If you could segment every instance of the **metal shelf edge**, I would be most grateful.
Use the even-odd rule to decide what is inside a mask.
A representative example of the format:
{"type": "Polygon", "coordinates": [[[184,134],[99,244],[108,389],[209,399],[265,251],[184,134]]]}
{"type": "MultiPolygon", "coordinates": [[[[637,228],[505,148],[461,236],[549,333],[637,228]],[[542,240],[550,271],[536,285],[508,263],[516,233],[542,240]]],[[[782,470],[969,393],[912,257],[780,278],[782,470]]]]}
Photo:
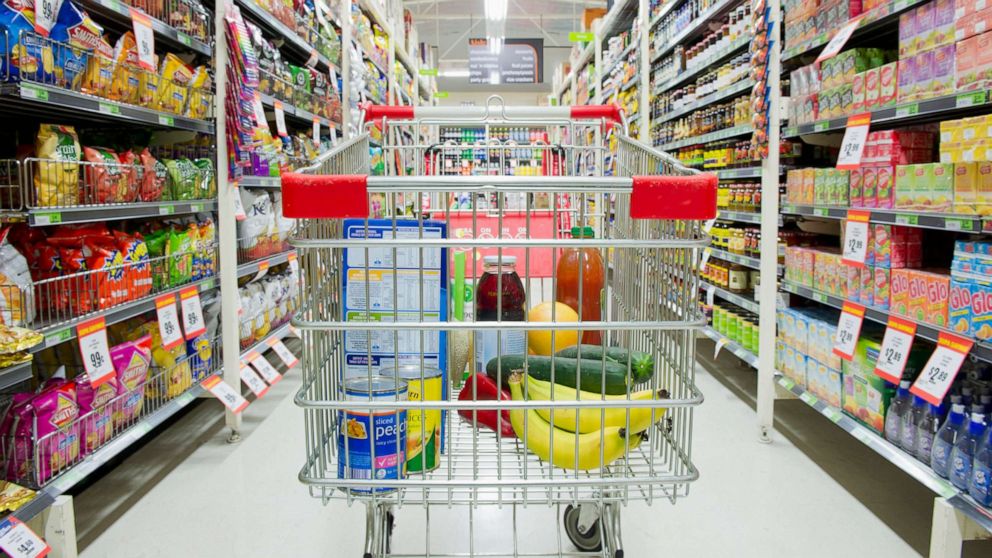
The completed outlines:
{"type": "Polygon", "coordinates": [[[284,263],[288,260],[289,255],[295,253],[295,249],[278,253],[242,264],[238,265],[238,278],[258,273],[259,265],[266,261],[270,267],[284,263]]]}
{"type": "Polygon", "coordinates": [[[724,343],[723,348],[729,351],[735,356],[756,369],[758,365],[758,356],[750,352],[709,326],[699,329],[705,336],[718,343],[722,341],[724,343]]]}
{"type": "Polygon", "coordinates": [[[859,210],[870,211],[869,222],[889,224],[911,227],[979,234],[983,232],[985,222],[981,217],[976,215],[928,213],[909,210],[882,210],[866,208],[856,208],[829,206],[782,204],[781,213],[811,217],[838,219],[846,219],[848,210],[859,210]]]}
{"type": "Polygon", "coordinates": [[[155,202],[99,206],[89,206],[65,208],[34,208],[27,211],[28,223],[32,226],[46,226],[60,224],[89,222],[137,218],[162,217],[203,212],[216,210],[217,200],[191,200],[172,202],[155,202]]]}
{"type": "Polygon", "coordinates": [[[757,302],[742,295],[732,293],[722,288],[704,281],[700,281],[700,288],[704,290],[708,290],[712,289],[714,295],[724,300],[735,304],[752,312],[757,313],[759,307],[757,302]]]}

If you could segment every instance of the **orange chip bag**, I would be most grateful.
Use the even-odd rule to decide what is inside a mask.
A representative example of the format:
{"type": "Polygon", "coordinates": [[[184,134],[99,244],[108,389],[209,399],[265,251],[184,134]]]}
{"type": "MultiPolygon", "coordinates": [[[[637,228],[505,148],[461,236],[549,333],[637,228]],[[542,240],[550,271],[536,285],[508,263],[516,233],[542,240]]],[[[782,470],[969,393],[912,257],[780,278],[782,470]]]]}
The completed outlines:
{"type": "Polygon", "coordinates": [[[110,149],[99,147],[83,147],[85,159],[89,164],[85,165],[84,180],[84,187],[82,195],[83,203],[92,204],[120,203],[127,201],[128,182],[129,176],[125,171],[125,167],[120,161],[116,153],[110,149]]]}
{"type": "Polygon", "coordinates": [[[100,271],[91,275],[97,298],[98,308],[107,308],[125,301],[128,295],[125,277],[126,268],[121,251],[117,249],[116,244],[113,240],[109,242],[93,238],[86,241],[83,246],[83,254],[86,259],[86,267],[91,271],[100,271]]]}
{"type": "Polygon", "coordinates": [[[140,159],[142,170],[141,180],[138,193],[138,196],[141,201],[147,202],[158,201],[162,199],[162,196],[167,183],[168,171],[165,165],[160,162],[151,154],[150,150],[146,147],[140,154],[140,159]]]}

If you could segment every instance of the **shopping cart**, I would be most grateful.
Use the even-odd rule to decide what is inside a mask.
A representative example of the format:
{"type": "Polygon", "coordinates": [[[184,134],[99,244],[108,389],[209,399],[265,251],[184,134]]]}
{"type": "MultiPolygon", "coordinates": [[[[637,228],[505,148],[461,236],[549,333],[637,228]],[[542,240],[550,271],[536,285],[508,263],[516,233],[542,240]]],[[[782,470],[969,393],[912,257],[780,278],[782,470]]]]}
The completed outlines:
{"type": "Polygon", "coordinates": [[[681,167],[673,158],[625,136],[626,127],[617,107],[507,107],[496,97],[484,107],[362,107],[366,132],[335,148],[313,166],[283,177],[284,212],[301,221],[292,243],[298,249],[303,281],[301,307],[294,319],[303,339],[303,383],[295,402],[305,410],[306,462],[299,477],[324,504],[335,498],[366,504],[365,556],[621,556],[620,505],[684,497],[699,473],[691,461],[693,410],[703,399],[694,382],[694,331],[706,323],[697,303],[701,251],[708,243],[703,221],[715,218],[716,177],[681,167]],[[522,507],[564,507],[563,527],[576,550],[568,549],[558,531],[556,548],[536,553],[520,535],[522,507]],[[512,508],[513,529],[503,548],[479,548],[475,515],[482,504],[512,508]],[[439,140],[439,129],[457,127],[538,127],[545,132],[511,140],[484,138],[469,146],[439,140]],[[394,513],[405,505],[425,514],[426,528],[415,552],[398,548],[392,539],[394,513]],[[432,541],[431,511],[465,505],[469,529],[444,524],[443,541],[432,541]],[[443,173],[445,156],[468,149],[486,170],[484,177],[443,173]],[[577,278],[566,278],[557,265],[575,249],[603,261],[601,278],[580,264],[577,278]],[[542,342],[545,353],[573,345],[588,332],[598,339],[601,349],[548,359],[528,353],[542,342]],[[544,317],[529,309],[577,286],[576,314],[555,304],[544,317]],[[487,396],[481,376],[463,376],[466,334],[475,344],[470,372],[487,372],[497,389],[487,396]],[[505,175],[518,165],[503,160],[525,145],[534,171],[505,175]],[[474,313],[462,310],[462,278],[476,286],[474,313]],[[602,351],[605,346],[648,354],[648,373],[631,357],[602,351]],[[601,280],[599,309],[581,291],[598,287],[601,280]],[[573,239],[562,223],[595,231],[573,239]],[[432,432],[439,438],[437,463],[430,464],[432,432]],[[506,365],[551,382],[534,384],[506,365]],[[519,437],[499,435],[508,417],[519,437]],[[489,290],[484,273],[487,263],[497,287],[489,290]],[[374,127],[383,144],[370,143],[368,131],[374,127]],[[368,176],[370,167],[384,168],[384,176],[368,176]],[[506,271],[514,258],[518,281],[506,271]],[[498,395],[509,386],[519,399],[498,395]]]}

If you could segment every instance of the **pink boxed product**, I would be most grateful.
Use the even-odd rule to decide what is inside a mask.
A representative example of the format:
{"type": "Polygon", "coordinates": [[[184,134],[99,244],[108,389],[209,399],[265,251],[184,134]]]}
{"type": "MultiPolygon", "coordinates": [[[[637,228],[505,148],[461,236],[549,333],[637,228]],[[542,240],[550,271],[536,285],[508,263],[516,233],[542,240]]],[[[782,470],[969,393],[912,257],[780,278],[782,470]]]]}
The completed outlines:
{"type": "Polygon", "coordinates": [[[850,171],[849,190],[849,203],[851,207],[863,207],[863,192],[862,187],[863,175],[862,170],[859,168],[850,171]]]}
{"type": "Polygon", "coordinates": [[[844,266],[844,271],[847,283],[846,288],[847,293],[845,297],[849,300],[856,301],[860,300],[861,271],[860,268],[853,266],[844,266]]]}
{"type": "Polygon", "coordinates": [[[852,100],[852,112],[857,113],[863,110],[865,105],[865,72],[861,72],[854,75],[851,88],[852,100]]]}
{"type": "Polygon", "coordinates": [[[955,45],[951,44],[938,47],[934,49],[932,57],[932,68],[930,92],[932,96],[937,97],[952,94],[955,90],[955,45]]]}
{"type": "Polygon", "coordinates": [[[877,203],[876,197],[877,189],[877,169],[870,165],[866,166],[862,165],[862,197],[863,207],[868,208],[875,208],[877,203]]]}
{"type": "Polygon", "coordinates": [[[892,62],[879,67],[879,106],[886,107],[895,104],[897,100],[898,78],[897,62],[892,62]]]}
{"type": "Polygon", "coordinates": [[[859,300],[862,305],[870,306],[874,305],[874,270],[872,266],[866,266],[860,269],[861,281],[859,286],[860,296],[859,300]]]}
{"type": "Polygon", "coordinates": [[[906,58],[901,58],[898,62],[898,85],[897,98],[899,102],[906,102],[914,100],[915,76],[915,56],[911,55],[906,58]]]}
{"type": "Polygon", "coordinates": [[[894,206],[894,166],[890,165],[878,165],[876,172],[876,203],[875,207],[881,209],[892,209],[894,206]]]}
{"type": "Polygon", "coordinates": [[[868,110],[877,106],[879,102],[880,90],[880,77],[878,68],[873,68],[865,71],[864,84],[864,109],[868,110]]]}
{"type": "Polygon", "coordinates": [[[111,437],[113,432],[112,409],[114,400],[117,396],[118,390],[116,378],[112,377],[94,389],[87,374],[77,377],[76,386],[80,418],[80,433],[82,440],[80,451],[81,455],[85,455],[93,451],[108,441],[111,437]]]}
{"type": "Polygon", "coordinates": [[[116,372],[118,395],[122,398],[116,402],[112,411],[114,427],[126,426],[140,415],[143,405],[147,379],[151,358],[151,336],[146,335],[135,341],[123,343],[111,348],[110,353],[116,372]]]}
{"type": "Polygon", "coordinates": [[[890,287],[890,282],[889,269],[877,267],[874,270],[874,281],[873,302],[874,306],[887,310],[889,309],[890,287]]]}
{"type": "Polygon", "coordinates": [[[977,69],[979,61],[978,44],[979,44],[978,37],[972,37],[956,43],[955,60],[955,81],[957,90],[962,91],[978,89],[980,84],[977,78],[977,69]]]}

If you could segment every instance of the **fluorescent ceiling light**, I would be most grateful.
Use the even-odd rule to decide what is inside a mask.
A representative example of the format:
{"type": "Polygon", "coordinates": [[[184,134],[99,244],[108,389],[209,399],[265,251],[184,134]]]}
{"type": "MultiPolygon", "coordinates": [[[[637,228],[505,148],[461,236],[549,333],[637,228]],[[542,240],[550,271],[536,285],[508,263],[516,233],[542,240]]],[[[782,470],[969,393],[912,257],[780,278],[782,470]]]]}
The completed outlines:
{"type": "Polygon", "coordinates": [[[493,21],[505,21],[507,14],[508,0],[484,0],[484,6],[486,19],[493,21]]]}

